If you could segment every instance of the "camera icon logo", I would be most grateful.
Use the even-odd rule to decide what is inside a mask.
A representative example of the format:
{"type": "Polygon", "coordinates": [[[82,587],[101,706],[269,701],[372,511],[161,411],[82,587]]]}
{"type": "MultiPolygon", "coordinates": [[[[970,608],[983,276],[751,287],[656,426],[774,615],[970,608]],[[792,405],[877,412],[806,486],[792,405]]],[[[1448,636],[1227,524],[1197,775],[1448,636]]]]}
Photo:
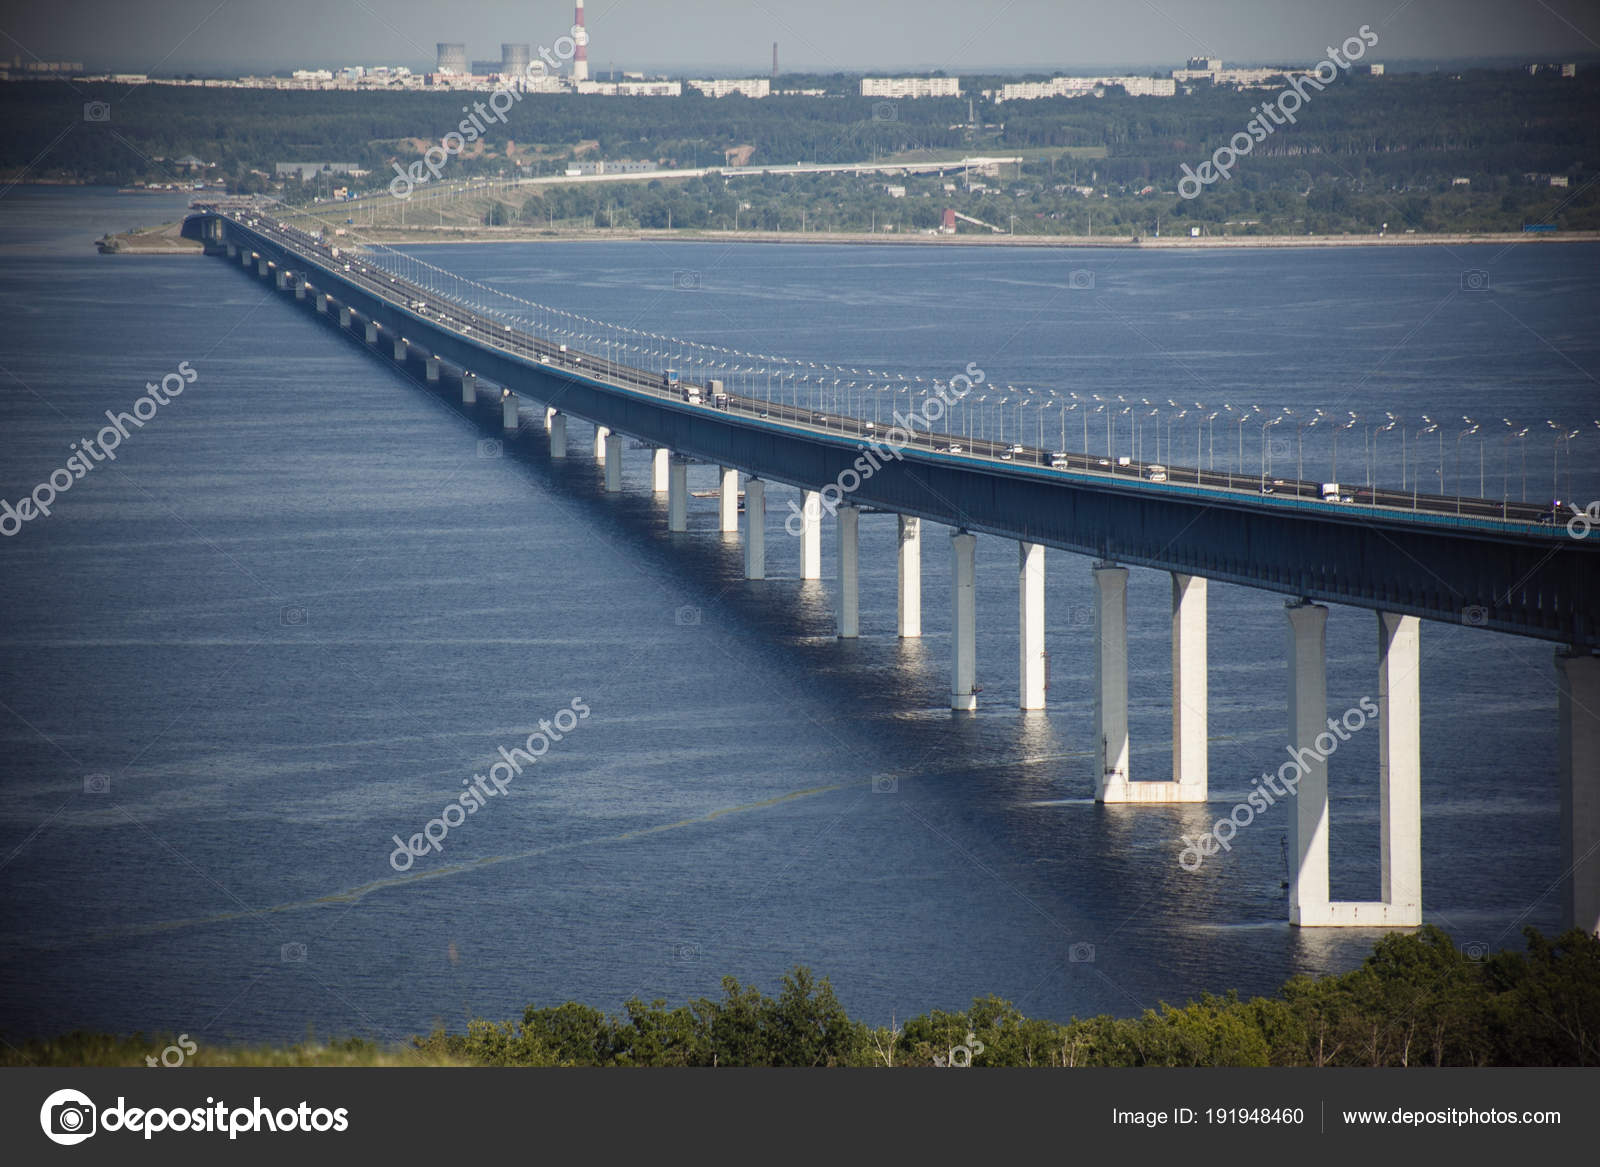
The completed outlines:
{"type": "Polygon", "coordinates": [[[894,776],[878,776],[873,778],[871,784],[873,793],[878,794],[898,792],[898,778],[894,776]]]}
{"type": "Polygon", "coordinates": [[[1460,276],[1460,287],[1462,291],[1477,292],[1491,290],[1491,277],[1489,272],[1479,269],[1469,269],[1462,272],[1460,276]]]}
{"type": "Polygon", "coordinates": [[[1074,290],[1093,290],[1096,285],[1094,272],[1087,269],[1073,269],[1068,276],[1068,288],[1074,290]]]}
{"type": "Polygon", "coordinates": [[[1070,946],[1068,953],[1068,960],[1072,963],[1094,963],[1096,956],[1096,949],[1092,943],[1084,942],[1079,942],[1070,946]]]}
{"type": "Polygon", "coordinates": [[[482,439],[477,442],[477,456],[486,459],[492,459],[501,458],[503,451],[503,445],[500,439],[482,439]]]}
{"type": "Polygon", "coordinates": [[[898,106],[892,101],[880,101],[873,104],[871,116],[873,121],[882,122],[892,122],[898,120],[898,106]]]}
{"type": "Polygon", "coordinates": [[[697,607],[690,605],[683,605],[675,610],[675,623],[680,626],[697,626],[701,624],[702,620],[701,610],[697,607]]]}
{"type": "Polygon", "coordinates": [[[1469,942],[1461,946],[1461,953],[1470,961],[1482,961],[1490,955],[1491,950],[1489,945],[1483,942],[1469,942]]]}
{"type": "Polygon", "coordinates": [[[307,620],[307,612],[304,607],[286,606],[281,609],[280,616],[280,624],[287,627],[305,626],[307,620]]]}
{"type": "Polygon", "coordinates": [[[1461,610],[1461,623],[1467,626],[1482,627],[1487,625],[1489,617],[1489,609],[1482,605],[1468,605],[1461,610]]]}
{"type": "Polygon", "coordinates": [[[91,101],[85,103],[83,109],[83,119],[87,122],[109,122],[111,114],[109,103],[101,101],[91,101]]]}
{"type": "Polygon", "coordinates": [[[673,272],[673,290],[701,290],[701,273],[696,270],[678,270],[673,272]]]}
{"type": "Polygon", "coordinates": [[[1291,442],[1286,438],[1270,438],[1269,443],[1269,458],[1276,460],[1288,459],[1291,454],[1291,442]]]}
{"type": "Polygon", "coordinates": [[[62,1145],[75,1145],[94,1135],[97,1129],[97,1107],[86,1095],[76,1090],[62,1089],[54,1092],[48,1096],[41,1108],[40,1115],[41,1126],[45,1134],[52,1142],[62,1145]]]}
{"type": "Polygon", "coordinates": [[[701,952],[699,945],[694,943],[685,943],[677,946],[675,952],[676,959],[683,963],[693,963],[699,960],[701,952]]]}
{"type": "Polygon", "coordinates": [[[302,942],[289,942],[282,945],[280,950],[281,962],[288,963],[304,963],[307,959],[307,946],[302,942]]]}
{"type": "Polygon", "coordinates": [[[1094,622],[1094,606],[1083,604],[1073,606],[1070,610],[1069,622],[1073,628],[1083,628],[1092,627],[1094,622]]]}
{"type": "Polygon", "coordinates": [[[104,794],[109,793],[111,781],[110,775],[103,773],[95,773],[84,776],[84,794],[104,794]]]}

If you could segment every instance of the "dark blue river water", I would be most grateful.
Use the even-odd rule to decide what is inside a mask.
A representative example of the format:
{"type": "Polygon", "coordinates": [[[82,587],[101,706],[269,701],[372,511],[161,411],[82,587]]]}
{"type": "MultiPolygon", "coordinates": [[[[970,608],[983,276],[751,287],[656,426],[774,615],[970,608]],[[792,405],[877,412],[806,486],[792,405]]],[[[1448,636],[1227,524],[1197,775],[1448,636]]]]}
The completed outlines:
{"type": "MultiPolygon", "coordinates": [[[[478,423],[221,261],[95,256],[100,232],[175,217],[182,200],[17,187],[0,199],[0,496],[15,501],[67,461],[71,444],[186,361],[198,379],[0,550],[1,1030],[9,1037],[75,1028],[187,1031],[201,1041],[360,1033],[384,1039],[573,998],[599,1006],[715,993],[724,974],[770,987],[797,963],[829,976],[852,1013],[877,1023],[993,992],[1045,1017],[1129,1012],[1208,991],[1270,992],[1290,975],[1354,966],[1376,933],[1290,930],[1284,919],[1281,806],[1194,875],[1179,869],[1180,837],[1227,811],[1285,748],[1283,599],[1225,585],[1211,588],[1211,806],[1103,807],[1093,804],[1088,562],[1051,552],[1047,596],[1052,674],[1047,714],[1018,714],[1014,548],[979,538],[979,714],[947,711],[948,557],[942,529],[925,531],[924,639],[896,639],[893,519],[862,522],[862,640],[836,641],[828,583],[801,582],[782,489],[769,498],[769,581],[745,583],[737,538],[716,533],[713,500],[695,500],[688,535],[669,535],[643,451],[627,450],[626,494],[606,497],[579,425],[567,464],[551,464],[538,437],[484,457],[478,423]],[[389,854],[543,720],[562,738],[402,875],[389,854]]],[[[622,243],[419,248],[420,254],[522,296],[721,346],[931,377],[978,362],[993,383],[1158,400],[1449,417],[1450,465],[1461,415],[1528,426],[1529,497],[1600,493],[1596,250],[1581,246],[1146,253],[622,243]],[[1489,292],[1462,291],[1463,270],[1491,272],[1489,292]],[[697,271],[699,289],[673,290],[678,271],[697,271]],[[1561,448],[1547,422],[1584,432],[1561,448]]],[[[1425,914],[1465,943],[1516,945],[1520,927],[1558,925],[1553,648],[1451,624],[1422,629],[1425,914]]],[[[1134,777],[1166,776],[1169,726],[1168,578],[1136,568],[1130,577],[1134,777]]],[[[1376,730],[1341,745],[1331,764],[1335,896],[1371,899],[1377,890],[1376,730]]],[[[1330,708],[1341,711],[1377,688],[1372,615],[1335,608],[1329,620],[1330,708]]],[[[1521,446],[1494,435],[1483,454],[1491,494],[1519,497],[1521,446]]],[[[691,468],[691,489],[711,490],[713,469],[691,468]]]]}

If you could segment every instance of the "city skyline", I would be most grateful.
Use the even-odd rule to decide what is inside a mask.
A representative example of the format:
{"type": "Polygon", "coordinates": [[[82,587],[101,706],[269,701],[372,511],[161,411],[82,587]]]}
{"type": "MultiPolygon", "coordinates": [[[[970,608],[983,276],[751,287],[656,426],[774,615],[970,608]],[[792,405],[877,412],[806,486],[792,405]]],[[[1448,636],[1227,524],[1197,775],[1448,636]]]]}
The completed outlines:
{"type": "MultiPolygon", "coordinates": [[[[785,70],[796,72],[977,72],[1171,68],[1192,56],[1217,56],[1237,64],[1295,63],[1319,58],[1325,45],[1369,24],[1380,36],[1377,54],[1390,62],[1592,58],[1600,48],[1600,26],[1592,7],[1572,0],[1504,4],[1490,0],[1271,4],[1268,0],[1175,0],[1105,11],[1096,4],[1023,0],[992,7],[941,1],[884,0],[865,9],[837,0],[751,4],[743,0],[702,0],[689,11],[631,0],[602,1],[589,6],[590,69],[766,75],[775,41],[785,70]]],[[[356,64],[390,64],[431,71],[437,42],[465,42],[470,60],[495,56],[503,42],[549,45],[572,27],[572,0],[550,0],[536,5],[480,0],[444,7],[430,0],[351,4],[334,20],[325,5],[289,0],[271,6],[202,0],[67,0],[48,9],[8,5],[0,13],[0,58],[82,61],[89,70],[220,75],[356,64]]]]}

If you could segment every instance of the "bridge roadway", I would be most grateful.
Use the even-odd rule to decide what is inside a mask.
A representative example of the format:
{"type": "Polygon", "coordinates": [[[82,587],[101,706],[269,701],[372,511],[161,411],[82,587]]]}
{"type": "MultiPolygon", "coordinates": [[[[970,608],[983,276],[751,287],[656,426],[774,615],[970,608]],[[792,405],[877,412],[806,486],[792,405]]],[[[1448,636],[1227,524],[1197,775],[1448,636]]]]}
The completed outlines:
{"type": "Polygon", "coordinates": [[[615,362],[603,335],[585,353],[410,281],[354,252],[258,214],[233,210],[192,215],[183,230],[214,254],[232,254],[345,328],[363,327],[368,344],[391,344],[395,360],[424,362],[429,380],[460,380],[464,401],[475,401],[480,381],[498,386],[505,427],[518,430],[520,397],[543,403],[552,457],[565,457],[567,415],[593,423],[608,490],[620,490],[624,434],[656,449],[655,489],[667,492],[670,529],[684,530],[687,458],[720,465],[722,528],[737,531],[739,472],[746,474],[746,576],[765,578],[765,510],[766,481],[798,487],[802,577],[818,578],[823,504],[837,516],[839,634],[858,636],[858,528],[863,507],[900,515],[899,633],[920,636],[920,521],[949,526],[953,560],[952,709],[975,709],[974,532],[1014,540],[1019,548],[1019,703],[1024,710],[1044,707],[1043,554],[1046,546],[1095,557],[1095,723],[1099,762],[1096,798],[1107,803],[1207,801],[1206,584],[1216,580],[1285,593],[1290,672],[1287,764],[1269,786],[1295,802],[1289,818],[1296,859],[1289,896],[1291,922],[1304,926],[1412,926],[1421,920],[1419,620],[1432,619],[1556,642],[1564,909],[1569,919],[1600,932],[1600,619],[1594,599],[1600,538],[1575,539],[1562,523],[1539,523],[1539,506],[1365,489],[1351,502],[1323,501],[1316,483],[1168,467],[1166,482],[1149,481],[1145,464],[1120,465],[1084,451],[1048,451],[904,429],[743,394],[691,402],[654,372],[615,362]],[[1377,617],[1382,885],[1378,901],[1329,902],[1327,759],[1335,740],[1326,697],[1325,624],[1329,602],[1371,609],[1377,617]],[[1127,564],[1172,573],[1173,774],[1135,781],[1128,768],[1126,598],[1127,564]]]}

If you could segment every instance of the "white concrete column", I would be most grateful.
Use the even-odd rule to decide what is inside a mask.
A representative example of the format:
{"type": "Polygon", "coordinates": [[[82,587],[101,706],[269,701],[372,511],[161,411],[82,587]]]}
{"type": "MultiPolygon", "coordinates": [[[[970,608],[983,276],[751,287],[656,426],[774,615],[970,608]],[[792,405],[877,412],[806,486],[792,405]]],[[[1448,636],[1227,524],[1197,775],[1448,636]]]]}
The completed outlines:
{"type": "Polygon", "coordinates": [[[393,359],[397,361],[403,361],[407,359],[409,347],[408,342],[401,338],[396,338],[393,342],[393,359]]]}
{"type": "Polygon", "coordinates": [[[669,486],[668,478],[669,472],[670,450],[664,447],[659,447],[654,450],[652,465],[652,489],[654,493],[667,493],[669,486]]]}
{"type": "Polygon", "coordinates": [[[558,412],[551,421],[551,427],[549,433],[549,441],[550,455],[552,459],[563,459],[567,457],[567,415],[558,412]]]}
{"type": "Polygon", "coordinates": [[[315,311],[319,314],[326,314],[328,309],[328,296],[319,292],[315,298],[315,311]]]}
{"type": "Polygon", "coordinates": [[[257,264],[257,268],[259,276],[265,278],[268,274],[270,269],[269,262],[265,257],[258,257],[257,264]]]}
{"type": "Polygon", "coordinates": [[[1045,548],[1041,544],[1019,541],[1019,708],[1026,710],[1043,709],[1046,704],[1045,681],[1045,614],[1044,610],[1045,548]]]}
{"type": "Polygon", "coordinates": [[[765,481],[755,478],[747,480],[745,491],[745,578],[752,580],[765,580],[765,481]]]}
{"type": "Polygon", "coordinates": [[[974,690],[976,626],[975,611],[975,536],[963,530],[954,530],[951,535],[952,563],[952,663],[951,709],[961,711],[974,711],[978,705],[974,690]]]}
{"type": "Polygon", "coordinates": [[[347,328],[351,327],[353,319],[353,314],[351,309],[342,305],[339,309],[339,323],[341,328],[347,328]]]}
{"type": "Polygon", "coordinates": [[[462,393],[462,403],[466,405],[472,405],[476,404],[477,384],[477,379],[475,374],[468,372],[463,372],[461,383],[462,393]]]}
{"type": "Polygon", "coordinates": [[[379,327],[375,322],[368,320],[365,325],[365,338],[367,343],[372,344],[376,344],[379,337],[379,327]]]}
{"type": "Polygon", "coordinates": [[[508,390],[504,390],[502,394],[502,426],[504,432],[513,433],[517,431],[519,425],[518,402],[516,395],[508,390]]]}
{"type": "Polygon", "coordinates": [[[719,525],[722,532],[738,532],[738,509],[739,475],[736,469],[721,466],[719,478],[719,525]]]}
{"type": "Polygon", "coordinates": [[[1291,924],[1314,926],[1329,923],[1329,854],[1327,769],[1326,758],[1314,748],[1318,734],[1326,732],[1326,606],[1298,601],[1287,603],[1289,676],[1288,725],[1289,751],[1293,760],[1288,773],[1300,775],[1292,800],[1289,837],[1294,866],[1290,872],[1289,907],[1291,924]]]}
{"type": "Polygon", "coordinates": [[[1416,617],[1379,611],[1377,615],[1379,668],[1378,701],[1380,778],[1381,899],[1388,907],[1389,924],[1407,926],[1421,925],[1420,674],[1420,620],[1416,617]]]}
{"type": "Polygon", "coordinates": [[[839,603],[837,620],[839,638],[855,638],[859,636],[859,530],[860,508],[847,505],[838,508],[837,515],[838,546],[837,551],[837,569],[839,588],[839,603]]]}
{"type": "Polygon", "coordinates": [[[255,257],[253,252],[248,249],[245,249],[240,252],[241,265],[246,268],[250,267],[255,257]]]}
{"type": "Polygon", "coordinates": [[[669,466],[668,516],[669,532],[684,532],[687,528],[687,460],[677,456],[672,456],[669,466]]]}
{"type": "Polygon", "coordinates": [[[1096,593],[1095,644],[1095,730],[1097,742],[1097,800],[1104,802],[1130,801],[1130,747],[1128,727],[1128,679],[1126,603],[1127,569],[1108,562],[1097,562],[1093,569],[1096,593]]]}
{"type": "Polygon", "coordinates": [[[808,580],[820,579],[821,551],[820,537],[821,505],[819,492],[806,490],[802,492],[801,525],[801,578],[808,580]]]}
{"type": "Polygon", "coordinates": [[[304,277],[303,276],[295,281],[294,290],[296,299],[302,301],[307,298],[307,289],[304,277]]]}
{"type": "Polygon", "coordinates": [[[1172,577],[1171,663],[1172,669],[1172,779],[1181,788],[1179,801],[1206,801],[1208,788],[1208,699],[1207,580],[1202,577],[1173,572],[1172,577]]]}
{"type": "Polygon", "coordinates": [[[552,406],[547,405],[544,411],[544,427],[547,434],[551,432],[555,419],[559,412],[552,406]]]}
{"type": "Polygon", "coordinates": [[[920,518],[900,514],[898,518],[898,606],[897,617],[898,635],[903,638],[921,637],[921,585],[920,518]]]}
{"type": "Polygon", "coordinates": [[[622,450],[623,440],[622,435],[608,432],[605,438],[604,460],[605,480],[605,491],[615,493],[622,491],[622,450]]]}
{"type": "Polygon", "coordinates": [[[282,269],[276,269],[274,277],[275,287],[279,290],[287,290],[288,286],[289,273],[282,269]]]}
{"type": "Polygon", "coordinates": [[[1564,924],[1600,934],[1600,657],[1563,650],[1556,654],[1558,689],[1558,762],[1560,777],[1561,826],[1561,862],[1564,924]]]}
{"type": "Polygon", "coordinates": [[[440,380],[441,370],[441,363],[439,357],[431,356],[426,359],[425,366],[425,380],[430,383],[436,383],[440,380]]]}
{"type": "Polygon", "coordinates": [[[596,462],[603,465],[606,461],[607,451],[607,440],[611,432],[608,427],[597,425],[595,429],[594,442],[594,457],[596,462]]]}

